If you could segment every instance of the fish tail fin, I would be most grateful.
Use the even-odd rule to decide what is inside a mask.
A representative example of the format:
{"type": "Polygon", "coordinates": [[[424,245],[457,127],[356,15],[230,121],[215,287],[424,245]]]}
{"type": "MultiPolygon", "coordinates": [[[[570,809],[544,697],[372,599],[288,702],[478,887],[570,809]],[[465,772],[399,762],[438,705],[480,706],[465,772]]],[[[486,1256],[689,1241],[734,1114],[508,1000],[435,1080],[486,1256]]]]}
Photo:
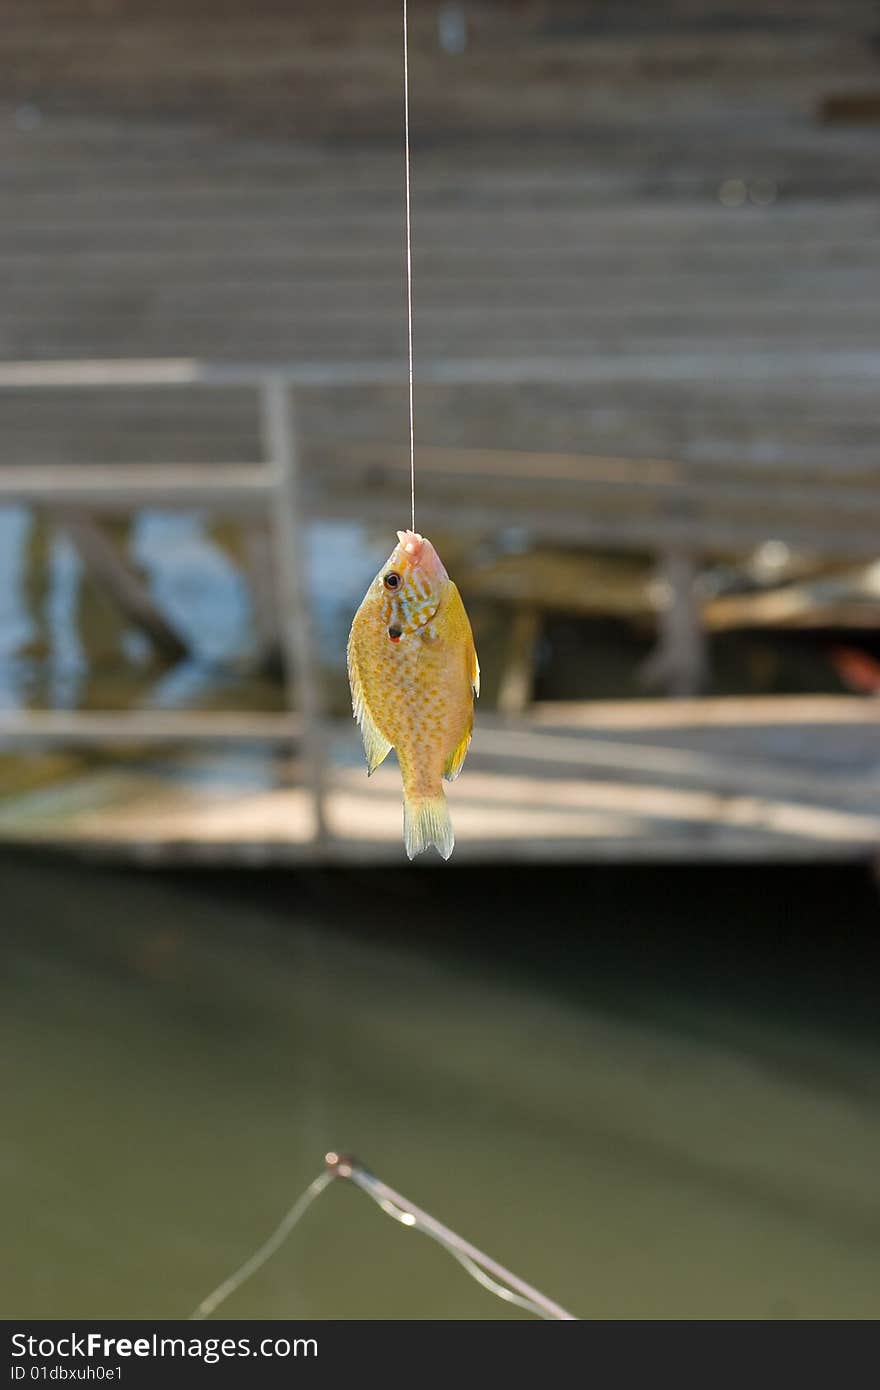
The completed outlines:
{"type": "Polygon", "coordinates": [[[445,795],[441,788],[436,795],[429,797],[404,793],[404,836],[406,851],[410,860],[431,846],[435,846],[444,860],[448,860],[454,847],[454,834],[445,795]]]}

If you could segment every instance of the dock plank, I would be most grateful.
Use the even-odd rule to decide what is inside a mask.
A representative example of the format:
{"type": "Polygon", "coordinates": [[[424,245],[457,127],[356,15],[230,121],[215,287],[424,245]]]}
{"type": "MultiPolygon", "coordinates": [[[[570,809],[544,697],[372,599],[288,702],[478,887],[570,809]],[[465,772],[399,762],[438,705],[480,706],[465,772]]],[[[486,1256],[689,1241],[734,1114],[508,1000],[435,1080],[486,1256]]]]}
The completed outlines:
{"type": "MultiPolygon", "coordinates": [[[[465,775],[449,791],[457,837],[455,863],[531,859],[585,864],[612,861],[873,861],[880,849],[880,701],[841,697],[797,699],[720,699],[540,706],[525,719],[480,718],[465,775]]],[[[313,839],[314,822],[297,752],[290,752],[289,726],[265,716],[250,720],[215,715],[214,737],[223,746],[210,753],[189,736],[193,720],[156,713],[154,736],[166,717],[168,740],[157,757],[128,733],[128,750],[94,768],[78,764],[54,788],[43,781],[31,792],[20,789],[0,803],[0,843],[55,847],[69,852],[150,863],[233,864],[398,862],[401,858],[401,799],[398,771],[388,763],[366,780],[355,730],[346,724],[328,731],[332,757],[325,776],[328,844],[319,854],[313,839]]],[[[65,729],[44,716],[43,741],[64,741],[65,729]]],[[[35,717],[29,741],[40,743],[40,718],[35,717]]],[[[207,717],[199,743],[210,737],[207,717]]]]}

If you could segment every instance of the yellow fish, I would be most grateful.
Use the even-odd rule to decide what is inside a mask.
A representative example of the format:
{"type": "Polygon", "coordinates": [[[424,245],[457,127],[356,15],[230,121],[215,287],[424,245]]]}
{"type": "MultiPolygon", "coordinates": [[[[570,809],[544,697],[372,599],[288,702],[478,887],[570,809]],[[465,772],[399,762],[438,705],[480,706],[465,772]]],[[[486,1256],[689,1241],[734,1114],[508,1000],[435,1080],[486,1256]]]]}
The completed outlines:
{"type": "Polygon", "coordinates": [[[402,773],[404,797],[404,842],[410,860],[433,844],[446,860],[454,847],[454,835],[441,779],[453,780],[461,770],[470,744],[473,722],[474,696],[479,694],[479,667],[470,624],[461,598],[431,542],[412,531],[398,531],[399,542],[371,584],[355,616],[348,643],[348,668],[354,715],[361,729],[370,775],[394,746],[402,773]]]}

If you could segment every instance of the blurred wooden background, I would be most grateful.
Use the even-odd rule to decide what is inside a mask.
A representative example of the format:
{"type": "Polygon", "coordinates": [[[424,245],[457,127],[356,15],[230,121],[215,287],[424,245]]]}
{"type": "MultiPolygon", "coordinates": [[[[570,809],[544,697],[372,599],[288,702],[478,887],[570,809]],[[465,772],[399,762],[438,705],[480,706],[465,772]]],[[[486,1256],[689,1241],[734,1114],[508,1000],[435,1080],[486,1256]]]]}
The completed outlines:
{"type": "MultiPolygon", "coordinates": [[[[703,688],[706,664],[695,612],[695,559],[781,540],[823,556],[872,561],[878,520],[877,402],[880,373],[880,13],[870,0],[705,0],[427,4],[411,2],[416,407],[427,515],[532,526],[539,538],[660,553],[661,684],[680,693],[703,688]],[[442,373],[452,361],[480,364],[479,371],[442,373]]],[[[393,365],[380,381],[297,389],[295,406],[303,496],[314,512],[407,515],[401,48],[398,0],[211,3],[207,0],[7,0],[0,40],[0,275],[3,279],[0,356],[6,360],[189,358],[218,362],[393,365]]],[[[871,854],[877,842],[875,761],[866,741],[877,716],[845,701],[820,729],[796,706],[761,715],[772,735],[758,751],[730,708],[717,709],[716,805],[624,798],[629,822],[557,824],[551,762],[526,772],[548,795],[545,845],[563,854],[658,854],[871,854]],[[796,757],[795,801],[820,807],[818,817],[781,813],[796,757]],[[668,842],[650,818],[678,825],[668,842]],[[738,800],[750,787],[773,804],[738,800]]],[[[221,493],[221,467],[264,457],[258,396],[235,386],[2,393],[2,496],[13,498],[71,465],[188,465],[221,493]]],[[[252,853],[300,843],[297,817],[282,796],[265,819],[224,824],[218,838],[252,853]]],[[[131,788],[82,790],[87,817],[107,793],[108,816],[74,833],[108,843],[131,788]]],[[[537,606],[514,585],[523,651],[535,648],[537,606]]],[[[680,792],[691,792],[684,753],[700,746],[703,715],[696,715],[675,758],[680,792]]],[[[663,748],[655,710],[646,711],[635,760],[663,748]]],[[[147,842],[171,812],[160,798],[128,838],[147,842]]],[[[396,794],[380,838],[397,853],[396,794]]],[[[344,794],[337,788],[337,829],[352,836],[344,794]]],[[[529,705],[526,677],[506,712],[529,705]]],[[[519,761],[526,760],[531,724],[519,729],[519,761]]],[[[511,835],[533,834],[525,813],[511,835]]],[[[36,736],[26,719],[14,736],[36,736]]]]}
{"type": "MultiPolygon", "coordinates": [[[[420,388],[417,402],[423,443],[564,452],[862,470],[875,465],[880,246],[877,236],[880,135],[870,98],[880,91],[880,17],[870,0],[604,2],[486,0],[485,4],[412,4],[412,101],[417,363],[439,357],[556,357],[595,364],[594,379],[518,388],[420,388]]],[[[1,353],[4,358],[171,356],[271,360],[404,357],[399,6],[395,0],[220,3],[207,0],[7,0],[0,33],[1,353]]],[[[36,422],[27,396],[3,400],[6,460],[235,461],[255,456],[256,415],[247,392],[220,397],[47,397],[36,422]]],[[[343,398],[312,393],[301,406],[305,450],[405,440],[405,392],[350,389],[343,398]]]]}

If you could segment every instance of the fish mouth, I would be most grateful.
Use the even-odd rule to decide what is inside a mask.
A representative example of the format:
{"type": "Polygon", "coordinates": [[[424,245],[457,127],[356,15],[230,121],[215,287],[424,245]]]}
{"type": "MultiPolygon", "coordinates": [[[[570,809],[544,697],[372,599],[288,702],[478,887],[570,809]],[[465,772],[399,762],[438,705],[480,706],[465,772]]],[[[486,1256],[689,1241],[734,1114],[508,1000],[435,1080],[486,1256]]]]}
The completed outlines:
{"type": "Polygon", "coordinates": [[[430,577],[438,579],[448,578],[447,573],[432,543],[426,538],[411,530],[396,531],[399,543],[394,554],[400,565],[420,569],[430,577]]]}
{"type": "Polygon", "coordinates": [[[423,551],[426,544],[425,538],[411,530],[397,530],[397,535],[399,543],[398,549],[408,558],[411,564],[415,565],[419,563],[423,551]]]}

